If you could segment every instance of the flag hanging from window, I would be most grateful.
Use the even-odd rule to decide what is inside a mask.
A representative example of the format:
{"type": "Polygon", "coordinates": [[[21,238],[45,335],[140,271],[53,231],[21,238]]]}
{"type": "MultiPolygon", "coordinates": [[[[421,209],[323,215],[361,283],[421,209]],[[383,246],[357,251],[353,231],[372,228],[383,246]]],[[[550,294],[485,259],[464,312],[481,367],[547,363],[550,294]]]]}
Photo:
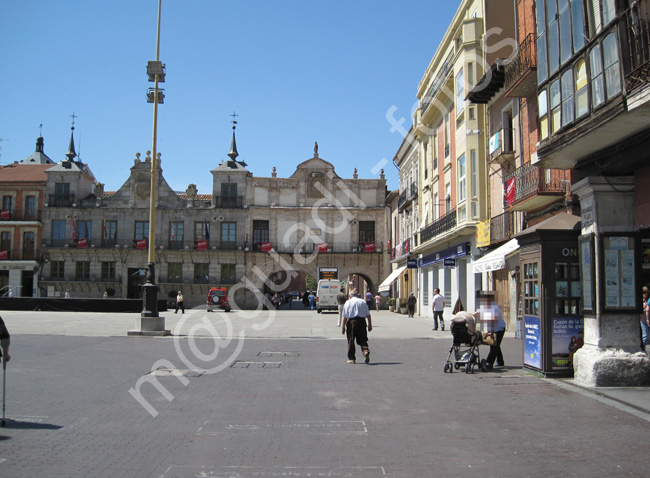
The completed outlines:
{"type": "Polygon", "coordinates": [[[74,217],[72,217],[72,241],[74,242],[76,239],[76,227],[74,217]]]}
{"type": "Polygon", "coordinates": [[[322,252],[327,252],[328,248],[328,243],[321,243],[317,244],[317,252],[321,253],[322,252]]]}
{"type": "Polygon", "coordinates": [[[106,221],[104,216],[103,221],[103,238],[106,239],[107,239],[107,236],[106,221]]]}
{"type": "Polygon", "coordinates": [[[206,241],[209,241],[210,239],[210,235],[209,231],[208,224],[207,220],[204,220],[205,237],[206,241]]]}

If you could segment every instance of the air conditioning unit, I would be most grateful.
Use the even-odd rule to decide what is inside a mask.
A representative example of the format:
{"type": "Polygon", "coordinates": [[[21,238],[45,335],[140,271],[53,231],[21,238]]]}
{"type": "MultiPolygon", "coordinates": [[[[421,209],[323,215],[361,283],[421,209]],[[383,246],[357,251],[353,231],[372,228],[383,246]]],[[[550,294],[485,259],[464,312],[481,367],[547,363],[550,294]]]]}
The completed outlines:
{"type": "Polygon", "coordinates": [[[243,208],[246,209],[248,208],[248,205],[243,205],[243,208]]]}
{"type": "Polygon", "coordinates": [[[77,207],[77,204],[76,203],[72,203],[72,207],[77,207]]]}
{"type": "Polygon", "coordinates": [[[116,249],[120,249],[120,245],[116,245],[115,247],[116,249]]]}
{"type": "Polygon", "coordinates": [[[92,248],[95,248],[95,245],[93,244],[92,243],[90,247],[92,248]]]}
{"type": "Polygon", "coordinates": [[[217,250],[217,248],[218,247],[214,246],[213,245],[212,250],[217,250]]]}
{"type": "Polygon", "coordinates": [[[242,247],[238,247],[238,250],[241,251],[242,249],[242,247]]]}
{"type": "Polygon", "coordinates": [[[130,247],[127,245],[125,245],[124,244],[123,249],[127,249],[130,247]]]}
{"type": "Polygon", "coordinates": [[[64,248],[69,248],[69,244],[64,244],[64,248]]]}
{"type": "Polygon", "coordinates": [[[223,217],[225,216],[219,216],[218,219],[218,221],[223,222],[225,218],[223,217]]]}
{"type": "Polygon", "coordinates": [[[249,248],[247,247],[243,249],[245,250],[243,251],[248,252],[249,250],[249,248]]]}
{"type": "Polygon", "coordinates": [[[357,248],[353,248],[352,251],[353,252],[358,252],[358,249],[357,248]]]}
{"type": "Polygon", "coordinates": [[[161,245],[159,248],[160,250],[164,250],[164,245],[161,245]]]}
{"type": "Polygon", "coordinates": [[[189,250],[189,246],[185,246],[184,248],[185,250],[189,250]]]}

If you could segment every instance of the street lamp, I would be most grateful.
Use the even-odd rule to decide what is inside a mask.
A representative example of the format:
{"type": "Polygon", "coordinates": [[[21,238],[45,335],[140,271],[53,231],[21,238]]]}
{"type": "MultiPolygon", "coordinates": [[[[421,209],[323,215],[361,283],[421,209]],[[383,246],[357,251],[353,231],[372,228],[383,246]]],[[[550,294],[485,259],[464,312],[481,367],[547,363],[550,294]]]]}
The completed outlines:
{"type": "Polygon", "coordinates": [[[155,272],[155,222],[159,153],[157,153],[157,126],[158,104],[162,104],[164,99],[164,91],[158,88],[160,83],[165,81],[165,65],[161,63],[159,58],[160,46],[161,6],[163,0],[158,0],[157,38],[156,47],[156,60],[148,62],[147,69],[149,81],[154,83],[154,87],[149,89],[147,96],[147,101],[153,104],[153,126],[150,189],[150,204],[148,250],[148,261],[146,281],[142,288],[143,307],[140,320],[140,330],[135,333],[139,335],[169,335],[170,331],[164,329],[164,317],[159,317],[158,310],[158,296],[159,288],[156,283],[155,272]]]}

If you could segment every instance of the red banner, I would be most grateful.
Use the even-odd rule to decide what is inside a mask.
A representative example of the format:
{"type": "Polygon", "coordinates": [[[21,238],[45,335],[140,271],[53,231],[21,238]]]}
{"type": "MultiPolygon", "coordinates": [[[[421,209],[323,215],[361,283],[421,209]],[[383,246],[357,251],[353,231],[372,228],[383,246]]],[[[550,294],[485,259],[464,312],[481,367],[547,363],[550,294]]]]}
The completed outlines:
{"type": "Polygon", "coordinates": [[[147,240],[145,239],[141,239],[139,240],[135,240],[135,243],[136,249],[146,249],[147,247],[147,240]]]}
{"type": "Polygon", "coordinates": [[[9,257],[8,251],[6,250],[0,250],[0,260],[7,260],[9,257]]]}
{"type": "Polygon", "coordinates": [[[88,244],[88,240],[86,239],[78,239],[76,242],[77,247],[80,248],[87,248],[88,244]]]}
{"type": "Polygon", "coordinates": [[[1,210],[0,213],[0,220],[9,220],[11,217],[11,211],[9,210],[1,210]]]}
{"type": "Polygon", "coordinates": [[[367,252],[375,252],[375,243],[365,243],[364,246],[364,251],[367,252]]]}
{"type": "Polygon", "coordinates": [[[198,241],[197,240],[196,245],[197,250],[207,250],[208,246],[208,242],[206,241],[198,241]]]}
{"type": "Polygon", "coordinates": [[[328,248],[328,244],[326,243],[320,243],[318,244],[317,245],[317,252],[321,253],[322,252],[327,252],[328,248]]]}
{"type": "Polygon", "coordinates": [[[268,242],[264,242],[260,244],[260,251],[263,252],[267,252],[271,251],[272,247],[272,243],[268,242]]]}
{"type": "Polygon", "coordinates": [[[514,176],[513,178],[508,179],[506,183],[506,205],[508,206],[512,205],[515,201],[516,193],[516,185],[514,176]]]}

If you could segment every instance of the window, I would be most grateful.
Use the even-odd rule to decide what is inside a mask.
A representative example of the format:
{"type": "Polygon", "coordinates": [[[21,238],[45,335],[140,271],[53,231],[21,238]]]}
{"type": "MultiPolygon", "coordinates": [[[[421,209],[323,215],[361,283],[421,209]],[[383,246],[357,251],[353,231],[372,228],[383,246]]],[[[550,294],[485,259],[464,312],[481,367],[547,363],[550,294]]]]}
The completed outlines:
{"type": "Polygon", "coordinates": [[[546,139],[549,135],[549,126],[548,109],[547,94],[546,90],[542,90],[538,97],[538,107],[540,122],[540,139],[542,140],[546,139]]]}
{"type": "Polygon", "coordinates": [[[605,80],[607,96],[608,101],[610,99],[621,91],[621,84],[617,40],[616,32],[609,33],[603,41],[603,58],[605,74],[605,80]]]}
{"type": "Polygon", "coordinates": [[[546,41],[546,26],[545,5],[543,1],[539,0],[536,3],[537,36],[537,48],[538,70],[538,84],[541,84],[548,79],[548,67],[546,41]]]}
{"type": "Polygon", "coordinates": [[[269,242],[269,221],[263,220],[253,220],[253,247],[259,248],[261,243],[269,242]]]}
{"type": "Polygon", "coordinates": [[[194,271],[195,283],[200,284],[205,284],[209,283],[209,263],[195,263],[194,266],[194,271]]]}
{"type": "Polygon", "coordinates": [[[560,60],[563,65],[572,55],[572,47],[573,45],[571,37],[571,24],[569,4],[569,0],[558,0],[559,12],[560,43],[560,60]]]}
{"type": "Polygon", "coordinates": [[[464,86],[464,73],[462,69],[456,77],[456,114],[459,115],[463,112],[465,103],[464,86]]]}
{"type": "Polygon", "coordinates": [[[589,56],[590,64],[591,81],[592,101],[592,106],[595,107],[604,102],[604,80],[602,72],[601,50],[600,45],[596,45],[590,52],[589,56]]]}
{"type": "Polygon", "coordinates": [[[175,282],[179,283],[182,282],[182,263],[167,263],[167,282],[175,282]]]}
{"type": "Polygon", "coordinates": [[[559,30],[556,0],[546,0],[547,12],[547,25],[548,59],[549,74],[552,75],[558,70],[560,62],[559,61],[559,30]]]}
{"type": "Polygon", "coordinates": [[[375,221],[359,221],[359,244],[371,243],[375,243],[375,221]]]}
{"type": "Polygon", "coordinates": [[[616,15],[615,8],[615,0],[602,0],[602,9],[603,25],[607,25],[614,19],[616,15]]]}
{"type": "Polygon", "coordinates": [[[13,211],[14,209],[14,200],[13,196],[3,196],[2,205],[2,209],[6,211],[13,211]]]}
{"type": "Polygon", "coordinates": [[[221,284],[234,284],[236,281],[236,264],[221,264],[221,284]]]}
{"type": "Polygon", "coordinates": [[[23,260],[33,260],[35,257],[35,232],[23,232],[23,260]]]}
{"type": "Polygon", "coordinates": [[[433,197],[433,217],[432,219],[434,222],[438,220],[440,216],[439,211],[440,211],[439,196],[437,192],[436,192],[433,197]]]}
{"type": "Polygon", "coordinates": [[[222,183],[221,187],[222,201],[221,207],[226,208],[233,208],[237,207],[237,183],[222,183]]]}
{"type": "Polygon", "coordinates": [[[554,134],[560,129],[561,125],[561,95],[560,80],[558,79],[551,83],[550,87],[551,119],[551,133],[554,134]]]}
{"type": "Polygon", "coordinates": [[[55,183],[55,189],[54,204],[49,204],[58,207],[68,207],[72,206],[72,197],[70,194],[70,183],[55,183]]]}
{"type": "Polygon", "coordinates": [[[575,115],[577,119],[588,113],[589,109],[588,98],[588,90],[587,85],[588,85],[586,69],[586,63],[583,58],[576,63],[575,70],[575,115]]]}
{"type": "Polygon", "coordinates": [[[50,264],[50,280],[64,280],[65,276],[64,275],[64,269],[65,261],[52,261],[50,264]]]}
{"type": "Polygon", "coordinates": [[[572,20],[573,42],[573,46],[574,52],[576,52],[585,45],[585,33],[583,13],[583,5],[582,0],[571,0],[571,14],[572,20]]]}
{"type": "Polygon", "coordinates": [[[90,261],[75,261],[75,280],[90,280],[90,261]]]}
{"type": "Polygon", "coordinates": [[[92,236],[92,221],[79,220],[76,225],[77,227],[77,239],[85,239],[88,241],[88,245],[90,245],[90,240],[92,236]]]}
{"type": "Polygon", "coordinates": [[[101,276],[103,281],[110,281],[114,280],[116,276],[115,273],[115,262],[109,261],[102,261],[101,264],[101,276]]]}
{"type": "Polygon", "coordinates": [[[427,306],[429,305],[429,284],[428,286],[429,280],[429,275],[427,271],[425,271],[422,275],[422,305],[426,307],[427,306]]]}
{"type": "Polygon", "coordinates": [[[438,167],[438,136],[436,132],[433,137],[433,171],[436,171],[438,167]]]}
{"type": "Polygon", "coordinates": [[[6,251],[8,254],[7,258],[10,258],[11,246],[11,233],[7,231],[0,233],[0,250],[2,251],[6,251]]]}
{"type": "Polygon", "coordinates": [[[221,225],[221,249],[236,249],[236,222],[223,222],[221,225]]]}
{"type": "Polygon", "coordinates": [[[66,220],[52,220],[52,234],[51,238],[53,247],[62,247],[66,242],[66,236],[65,238],[66,230],[66,220]]]}
{"type": "Polygon", "coordinates": [[[466,165],[465,154],[458,158],[457,163],[458,189],[458,203],[465,201],[467,192],[466,187],[466,165]]]}
{"type": "Polygon", "coordinates": [[[134,239],[139,240],[148,239],[149,235],[149,221],[135,221],[135,235],[134,239]]]}
{"type": "Polygon", "coordinates": [[[478,183],[477,176],[477,159],[476,150],[472,150],[470,151],[471,185],[471,196],[473,199],[477,197],[477,187],[478,183]]]}
{"type": "Polygon", "coordinates": [[[194,223],[194,241],[208,241],[210,238],[210,224],[206,221],[197,222],[194,223]]]}
{"type": "Polygon", "coordinates": [[[448,183],[445,186],[445,201],[446,205],[445,212],[446,214],[450,212],[451,212],[452,207],[451,192],[451,185],[452,184],[448,183]]]}
{"type": "Polygon", "coordinates": [[[539,316],[540,312],[539,300],[540,298],[539,273],[539,262],[523,263],[524,313],[528,315],[539,316]]]}
{"type": "Polygon", "coordinates": [[[25,220],[35,220],[37,217],[37,209],[36,196],[31,195],[26,197],[25,202],[25,220]]]}
{"type": "Polygon", "coordinates": [[[184,244],[184,222],[180,221],[171,221],[169,228],[169,245],[170,249],[182,249],[184,244]]]}
{"type": "Polygon", "coordinates": [[[448,113],[444,115],[444,140],[445,144],[444,157],[446,158],[449,156],[450,152],[450,126],[449,115],[448,113]]]}
{"type": "Polygon", "coordinates": [[[562,127],[570,123],[574,120],[574,87],[573,70],[570,69],[563,73],[561,80],[562,98],[562,127]]]}
{"type": "Polygon", "coordinates": [[[109,221],[103,220],[103,246],[115,246],[117,242],[117,221],[109,221]]]}

